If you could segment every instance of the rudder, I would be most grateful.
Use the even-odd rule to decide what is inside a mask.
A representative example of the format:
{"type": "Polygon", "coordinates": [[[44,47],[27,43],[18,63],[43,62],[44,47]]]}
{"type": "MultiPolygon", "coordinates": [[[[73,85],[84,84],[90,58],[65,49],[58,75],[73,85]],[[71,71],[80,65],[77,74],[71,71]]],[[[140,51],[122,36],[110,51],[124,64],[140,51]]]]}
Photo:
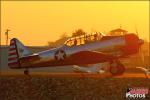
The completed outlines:
{"type": "Polygon", "coordinates": [[[8,66],[11,68],[17,68],[21,67],[21,65],[19,61],[19,58],[27,56],[31,54],[32,54],[31,51],[26,48],[18,39],[14,38],[12,39],[11,39],[10,43],[10,47],[8,53],[8,66]]]}

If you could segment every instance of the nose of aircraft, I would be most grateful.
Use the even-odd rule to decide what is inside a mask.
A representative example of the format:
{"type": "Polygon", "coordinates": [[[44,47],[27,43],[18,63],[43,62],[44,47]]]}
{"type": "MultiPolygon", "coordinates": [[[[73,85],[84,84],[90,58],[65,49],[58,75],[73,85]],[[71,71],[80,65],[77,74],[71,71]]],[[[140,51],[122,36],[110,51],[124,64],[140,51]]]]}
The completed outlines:
{"type": "Polygon", "coordinates": [[[137,35],[133,34],[128,34],[126,35],[125,36],[125,46],[124,51],[126,54],[130,54],[137,53],[138,52],[140,47],[144,42],[144,40],[140,39],[139,38],[137,35]]]}

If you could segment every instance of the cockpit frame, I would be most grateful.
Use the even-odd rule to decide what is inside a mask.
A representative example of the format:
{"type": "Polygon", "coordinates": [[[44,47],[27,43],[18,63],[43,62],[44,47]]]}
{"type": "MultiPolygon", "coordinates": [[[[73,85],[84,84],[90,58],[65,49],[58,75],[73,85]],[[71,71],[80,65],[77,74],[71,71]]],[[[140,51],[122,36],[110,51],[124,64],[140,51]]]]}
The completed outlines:
{"type": "Polygon", "coordinates": [[[83,45],[84,44],[91,43],[95,41],[101,41],[99,40],[103,37],[103,33],[97,32],[93,33],[84,35],[82,35],[75,37],[70,38],[64,43],[65,45],[70,47],[75,46],[83,45]]]}

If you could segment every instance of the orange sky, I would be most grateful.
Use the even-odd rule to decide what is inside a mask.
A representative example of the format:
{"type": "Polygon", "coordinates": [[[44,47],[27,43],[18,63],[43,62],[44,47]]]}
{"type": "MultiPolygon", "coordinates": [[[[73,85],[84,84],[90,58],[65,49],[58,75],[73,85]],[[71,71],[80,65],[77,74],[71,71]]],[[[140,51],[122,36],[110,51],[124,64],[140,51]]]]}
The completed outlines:
{"type": "Polygon", "coordinates": [[[10,38],[11,38],[15,37],[19,39],[26,45],[47,45],[47,41],[54,41],[60,37],[62,33],[66,32],[69,36],[75,29],[82,28],[85,32],[90,32],[94,30],[103,32],[107,32],[113,29],[118,28],[120,28],[119,27],[121,23],[122,28],[127,30],[130,32],[135,32],[135,24],[138,29],[138,30],[140,37],[148,40],[149,38],[149,2],[147,1],[91,1],[1,1],[1,24],[2,44],[5,44],[5,37],[4,33],[7,28],[11,30],[10,33],[10,38]]]}

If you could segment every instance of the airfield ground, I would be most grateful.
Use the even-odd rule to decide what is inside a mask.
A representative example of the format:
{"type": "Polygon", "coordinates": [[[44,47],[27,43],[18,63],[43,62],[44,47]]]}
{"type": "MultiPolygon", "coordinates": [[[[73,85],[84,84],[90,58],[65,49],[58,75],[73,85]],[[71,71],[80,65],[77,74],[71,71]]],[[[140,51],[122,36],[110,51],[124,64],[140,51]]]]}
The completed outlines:
{"type": "MultiPolygon", "coordinates": [[[[135,59],[132,58],[125,62],[126,70],[126,71],[123,75],[115,77],[108,73],[104,74],[88,74],[72,73],[74,69],[70,66],[71,67],[65,66],[66,67],[42,68],[37,70],[35,69],[31,69],[31,74],[32,75],[28,76],[23,75],[23,70],[14,70],[10,69],[7,65],[7,55],[8,47],[5,47],[1,48],[1,52],[2,52],[0,56],[1,57],[0,66],[1,71],[2,71],[0,75],[0,100],[125,100],[125,94],[128,88],[132,88],[136,87],[141,88],[148,88],[149,92],[147,100],[150,100],[150,78],[146,79],[144,72],[141,70],[136,68],[135,66],[140,66],[140,61],[134,58],[135,59]]],[[[32,51],[38,51],[36,50],[43,51],[39,48],[32,48],[32,51]]],[[[147,65],[145,65],[145,66],[149,65],[148,61],[150,61],[148,58],[146,61],[147,65]]]]}
{"type": "MultiPolygon", "coordinates": [[[[12,73],[10,74],[1,74],[0,79],[0,100],[125,100],[125,97],[127,89],[136,87],[141,88],[146,88],[150,89],[150,78],[147,79],[143,73],[126,73],[120,76],[115,77],[109,74],[110,73],[102,74],[91,74],[83,73],[85,74],[77,73],[33,73],[29,76],[26,76],[22,74],[16,74],[12,73]]],[[[147,96],[146,100],[150,100],[150,90],[147,96]]]]}

